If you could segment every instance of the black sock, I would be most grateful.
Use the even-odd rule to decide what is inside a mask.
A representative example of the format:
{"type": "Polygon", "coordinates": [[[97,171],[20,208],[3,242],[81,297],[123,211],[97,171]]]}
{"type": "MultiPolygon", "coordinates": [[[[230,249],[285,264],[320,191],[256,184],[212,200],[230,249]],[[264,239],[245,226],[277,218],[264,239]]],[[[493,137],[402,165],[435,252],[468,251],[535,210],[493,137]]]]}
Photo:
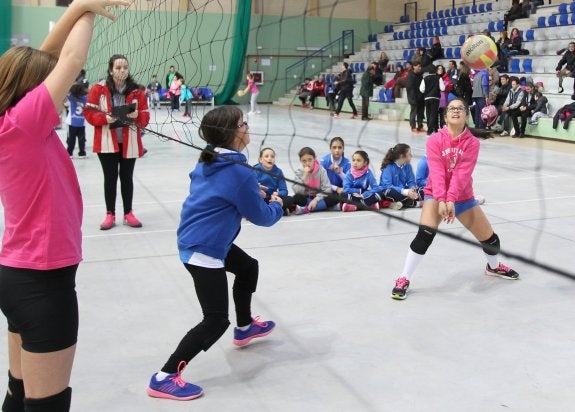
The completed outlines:
{"type": "Polygon", "coordinates": [[[8,370],[9,381],[8,379],[8,388],[12,394],[7,393],[2,406],[2,412],[24,412],[24,387],[23,380],[14,378],[8,370]]]}
{"type": "Polygon", "coordinates": [[[25,412],[69,412],[71,403],[71,395],[72,391],[70,386],[63,391],[55,395],[39,399],[32,399],[24,398],[25,412]]]}

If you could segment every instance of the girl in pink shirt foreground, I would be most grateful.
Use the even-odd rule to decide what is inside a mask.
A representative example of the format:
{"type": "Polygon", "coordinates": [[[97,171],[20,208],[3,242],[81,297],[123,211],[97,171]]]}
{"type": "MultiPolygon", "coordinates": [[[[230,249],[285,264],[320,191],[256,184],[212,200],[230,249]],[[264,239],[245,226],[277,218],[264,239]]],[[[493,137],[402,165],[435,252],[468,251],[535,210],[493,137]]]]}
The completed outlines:
{"type": "Polygon", "coordinates": [[[106,6],[129,6],[129,2],[120,0],[75,0],[67,9],[38,50],[28,47],[10,48],[0,59],[0,196],[4,208],[5,226],[0,254],[0,308],[7,318],[9,373],[8,389],[2,407],[3,412],[44,411],[57,412],[70,410],[71,400],[70,378],[78,332],[78,305],[75,288],[75,275],[81,256],[82,201],[78,179],[68,154],[54,130],[60,121],[59,112],[70,88],[86,61],[96,13],[113,19],[106,6]]]}
{"type": "Polygon", "coordinates": [[[474,196],[472,185],[472,174],[477,162],[479,150],[479,141],[466,126],[470,110],[462,99],[454,99],[447,106],[445,112],[446,126],[429,137],[426,148],[429,170],[429,177],[424,191],[425,197],[418,232],[410,247],[401,276],[397,279],[392,292],[392,298],[400,300],[405,299],[410,283],[410,278],[432,242],[441,221],[451,224],[456,217],[481,243],[487,260],[485,274],[508,279],[518,279],[518,273],[499,262],[500,242],[474,196]]]}

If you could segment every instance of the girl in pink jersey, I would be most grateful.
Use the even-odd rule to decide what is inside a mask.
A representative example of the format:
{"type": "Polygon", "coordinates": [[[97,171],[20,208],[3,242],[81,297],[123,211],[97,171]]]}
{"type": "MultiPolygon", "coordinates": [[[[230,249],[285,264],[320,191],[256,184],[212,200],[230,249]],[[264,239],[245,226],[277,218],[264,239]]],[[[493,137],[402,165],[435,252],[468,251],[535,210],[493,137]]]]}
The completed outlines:
{"type": "Polygon", "coordinates": [[[397,279],[392,292],[392,298],[400,300],[405,299],[412,275],[432,242],[441,221],[452,223],[456,217],[475,237],[482,245],[487,261],[486,274],[508,279],[518,279],[518,273],[499,262],[500,241],[474,197],[472,185],[472,174],[476,164],[479,151],[479,141],[467,127],[469,109],[463,100],[458,98],[453,100],[447,105],[445,113],[446,126],[429,137],[426,148],[429,170],[429,177],[424,191],[425,197],[418,232],[410,247],[401,276],[397,279]]]}
{"type": "Polygon", "coordinates": [[[70,410],[71,400],[70,378],[78,333],[78,305],[75,287],[75,274],[81,258],[82,201],[78,179],[68,154],[54,130],[60,121],[59,111],[74,80],[86,62],[96,14],[115,19],[105,8],[109,6],[129,6],[130,2],[119,0],[73,0],[38,50],[28,47],[13,47],[0,57],[0,196],[4,209],[5,226],[0,254],[0,308],[7,318],[9,372],[8,390],[2,405],[3,412],[44,411],[57,412],[70,410]]]}
{"type": "Polygon", "coordinates": [[[255,82],[254,75],[251,73],[247,73],[246,79],[248,83],[246,87],[243,91],[244,94],[249,91],[251,93],[250,102],[250,112],[246,113],[249,115],[257,114],[261,113],[261,112],[257,103],[257,98],[259,94],[259,90],[255,82]]]}

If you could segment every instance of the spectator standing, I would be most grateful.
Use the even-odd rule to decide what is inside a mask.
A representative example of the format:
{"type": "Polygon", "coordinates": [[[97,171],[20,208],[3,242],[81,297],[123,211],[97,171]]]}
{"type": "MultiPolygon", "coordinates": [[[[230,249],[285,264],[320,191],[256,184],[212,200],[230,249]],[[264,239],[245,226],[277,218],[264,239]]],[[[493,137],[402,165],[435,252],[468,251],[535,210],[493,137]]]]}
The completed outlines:
{"type": "Polygon", "coordinates": [[[369,116],[369,102],[373,95],[374,85],[374,80],[377,75],[377,63],[372,63],[366,72],[363,73],[361,80],[360,95],[362,98],[362,120],[372,120],[369,116]]]}
{"type": "MultiPolygon", "coordinates": [[[[563,93],[563,79],[567,76],[571,76],[575,68],[575,42],[570,42],[567,49],[558,63],[556,67],[556,74],[559,80],[559,84],[558,93],[563,93]]],[[[575,92],[575,80],[574,82],[574,94],[575,92]]]]}
{"type": "Polygon", "coordinates": [[[474,123],[476,128],[481,129],[485,129],[485,125],[481,117],[481,113],[482,109],[486,106],[489,94],[489,75],[487,70],[479,70],[474,76],[472,88],[473,88],[472,95],[472,100],[474,104],[474,123]]]}
{"type": "Polygon", "coordinates": [[[412,132],[416,133],[422,131],[423,127],[423,119],[425,104],[423,95],[420,90],[420,86],[422,81],[422,73],[421,75],[422,66],[420,62],[413,64],[413,70],[408,73],[406,83],[407,98],[410,105],[410,116],[409,121],[412,132]]]}
{"type": "Polygon", "coordinates": [[[441,76],[432,64],[429,70],[429,74],[423,78],[420,84],[420,92],[423,94],[424,98],[427,123],[427,135],[431,135],[439,130],[438,120],[441,94],[445,89],[445,85],[441,76]]]}
{"type": "Polygon", "coordinates": [[[149,99],[148,105],[155,110],[156,108],[160,108],[160,99],[161,83],[157,80],[157,76],[155,73],[152,77],[151,81],[148,85],[147,88],[149,95],[149,99]]]}
{"type": "Polygon", "coordinates": [[[342,108],[345,99],[347,99],[353,113],[352,118],[356,119],[358,116],[357,110],[353,102],[353,91],[355,80],[354,82],[353,74],[349,68],[348,63],[344,62],[343,65],[343,69],[340,74],[340,78],[336,84],[339,88],[339,98],[337,108],[334,117],[338,118],[342,108]]]}

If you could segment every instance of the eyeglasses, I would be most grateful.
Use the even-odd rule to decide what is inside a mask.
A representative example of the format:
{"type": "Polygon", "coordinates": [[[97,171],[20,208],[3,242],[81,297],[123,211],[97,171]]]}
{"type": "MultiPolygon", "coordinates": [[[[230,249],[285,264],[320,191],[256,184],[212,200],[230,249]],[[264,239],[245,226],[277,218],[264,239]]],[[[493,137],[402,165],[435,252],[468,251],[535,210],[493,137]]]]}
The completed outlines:
{"type": "Polygon", "coordinates": [[[466,112],[467,110],[467,108],[463,106],[450,106],[452,107],[448,107],[447,110],[448,113],[461,112],[466,112]]]}
{"type": "Polygon", "coordinates": [[[243,121],[242,123],[237,126],[237,128],[241,128],[245,126],[248,127],[248,125],[247,121],[243,121]]]}

